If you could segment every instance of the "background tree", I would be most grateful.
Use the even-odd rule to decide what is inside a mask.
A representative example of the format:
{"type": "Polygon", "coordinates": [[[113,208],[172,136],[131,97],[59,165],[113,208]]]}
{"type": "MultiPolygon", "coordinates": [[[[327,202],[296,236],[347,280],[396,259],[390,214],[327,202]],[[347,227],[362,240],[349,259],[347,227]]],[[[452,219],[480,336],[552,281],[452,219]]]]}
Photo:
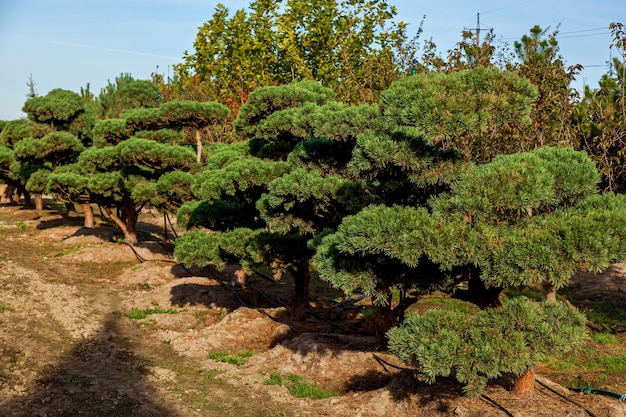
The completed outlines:
{"type": "Polygon", "coordinates": [[[604,189],[621,193],[626,192],[626,100],[624,95],[626,75],[626,32],[622,23],[612,23],[610,27],[613,33],[613,45],[617,50],[620,56],[613,59],[611,72],[604,75],[595,89],[585,86],[583,98],[577,105],[575,116],[575,123],[582,137],[580,147],[589,154],[596,163],[602,176],[602,185],[604,189]]]}
{"type": "Polygon", "coordinates": [[[185,53],[185,63],[175,66],[177,82],[191,86],[197,81],[208,85],[210,99],[225,103],[236,113],[251,92],[259,87],[284,84],[294,80],[312,79],[338,92],[340,100],[355,103],[371,102],[410,65],[412,50],[406,34],[406,24],[392,22],[397,10],[385,2],[356,0],[349,3],[338,3],[333,0],[318,2],[314,6],[303,0],[290,0],[281,8],[280,3],[265,0],[251,2],[249,15],[242,9],[230,16],[227,7],[218,4],[211,20],[201,27],[194,43],[194,53],[185,53]]]}
{"type": "Polygon", "coordinates": [[[25,103],[22,109],[28,115],[29,119],[39,123],[48,123],[52,129],[63,130],[63,126],[71,123],[84,109],[84,103],[81,97],[77,94],[68,90],[58,89],[52,89],[46,96],[34,97],[28,99],[25,103]]]}
{"type": "MultiPolygon", "coordinates": [[[[519,61],[517,65],[511,63],[510,67],[526,78],[536,86],[539,92],[539,96],[532,109],[531,116],[533,123],[533,128],[530,135],[531,145],[539,146],[550,145],[560,145],[571,146],[577,144],[571,128],[572,114],[577,93],[570,85],[581,69],[582,65],[573,65],[566,68],[564,61],[560,54],[557,39],[558,29],[548,34],[548,29],[543,30],[539,26],[535,26],[530,29],[530,35],[524,35],[520,41],[516,41],[514,45],[519,61]]],[[[532,146],[525,149],[532,150],[532,146]]]]}
{"type": "Polygon", "coordinates": [[[102,88],[99,95],[94,99],[94,105],[97,114],[100,119],[108,119],[119,118],[122,112],[128,109],[141,107],[144,108],[150,108],[157,107],[159,103],[160,90],[152,81],[146,80],[136,80],[129,74],[122,73],[117,77],[114,82],[109,81],[106,87],[102,88]]]}

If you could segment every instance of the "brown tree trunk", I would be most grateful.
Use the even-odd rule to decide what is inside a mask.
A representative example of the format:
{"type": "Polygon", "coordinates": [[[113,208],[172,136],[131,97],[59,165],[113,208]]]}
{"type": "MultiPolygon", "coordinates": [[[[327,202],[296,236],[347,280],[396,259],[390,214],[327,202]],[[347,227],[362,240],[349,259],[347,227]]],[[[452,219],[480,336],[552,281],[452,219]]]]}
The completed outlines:
{"type": "Polygon", "coordinates": [[[302,260],[297,262],[295,266],[290,272],[294,278],[295,292],[292,315],[295,320],[305,320],[307,312],[310,306],[309,303],[309,289],[311,274],[310,276],[309,264],[309,260],[302,260]]]}
{"type": "Polygon", "coordinates": [[[195,129],[195,135],[197,151],[197,160],[200,164],[202,161],[202,159],[203,145],[200,131],[199,129],[195,129]]]}
{"type": "Polygon", "coordinates": [[[135,226],[135,224],[130,230],[127,225],[129,223],[128,218],[124,221],[119,217],[115,214],[113,212],[109,207],[105,206],[103,208],[106,213],[116,224],[120,229],[124,235],[125,240],[127,243],[134,244],[138,243],[135,226]]]}
{"type": "Polygon", "coordinates": [[[75,207],[74,203],[70,202],[65,202],[64,204],[68,215],[75,215],[76,213],[75,207]]]}
{"type": "Polygon", "coordinates": [[[545,283],[544,281],[543,287],[546,292],[546,302],[556,302],[557,300],[556,296],[557,294],[557,288],[553,285],[546,281],[545,283]]]}
{"type": "Polygon", "coordinates": [[[386,335],[387,332],[393,327],[397,325],[397,316],[391,306],[392,296],[391,293],[388,297],[386,305],[382,306],[373,305],[373,313],[374,311],[373,320],[377,343],[381,348],[386,349],[388,341],[386,335]]]}
{"type": "Polygon", "coordinates": [[[35,197],[35,209],[39,211],[43,210],[43,197],[42,195],[38,195],[36,196],[35,197]]]}
{"type": "Polygon", "coordinates": [[[491,308],[500,308],[501,306],[500,295],[503,288],[495,287],[487,288],[484,282],[481,280],[478,268],[473,267],[469,267],[467,274],[469,279],[468,282],[468,290],[466,300],[475,304],[482,309],[491,308]]]}
{"type": "Polygon", "coordinates": [[[89,204],[83,203],[80,205],[84,215],[84,222],[83,226],[87,228],[94,228],[95,226],[93,207],[89,204]]]}
{"type": "Polygon", "coordinates": [[[513,389],[514,394],[519,397],[524,398],[533,398],[534,394],[535,376],[533,368],[527,370],[524,374],[515,378],[513,389]]]}
{"type": "Polygon", "coordinates": [[[7,184],[3,192],[2,196],[0,196],[0,203],[9,203],[13,202],[13,199],[12,199],[15,188],[14,186],[10,185],[7,184]]]}
{"type": "MultiPolygon", "coordinates": [[[[22,192],[24,199],[24,203],[25,207],[32,207],[32,205],[31,196],[29,192],[24,189],[23,188],[22,192]]],[[[17,202],[19,202],[19,192],[17,195],[17,202]]]]}

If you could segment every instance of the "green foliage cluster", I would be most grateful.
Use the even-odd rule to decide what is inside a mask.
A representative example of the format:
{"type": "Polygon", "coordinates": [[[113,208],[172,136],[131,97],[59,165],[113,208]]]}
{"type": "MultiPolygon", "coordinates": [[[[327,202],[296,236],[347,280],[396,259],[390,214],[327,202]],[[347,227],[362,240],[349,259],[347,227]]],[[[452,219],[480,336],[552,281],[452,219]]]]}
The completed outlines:
{"type": "Polygon", "coordinates": [[[261,87],[285,84],[294,80],[313,80],[337,92],[342,101],[354,103],[373,102],[381,91],[406,70],[411,59],[411,43],[408,39],[406,23],[393,21],[397,11],[385,1],[370,1],[358,0],[347,2],[325,0],[314,3],[298,0],[285,2],[252,1],[247,10],[241,9],[233,13],[224,5],[218,3],[210,20],[200,27],[191,52],[186,52],[183,63],[175,66],[176,77],[183,86],[199,89],[199,86],[205,86],[206,99],[228,101],[233,107],[244,103],[249,94],[261,87]],[[237,81],[232,78],[236,73],[237,81]]]}
{"type": "Polygon", "coordinates": [[[505,373],[512,373],[519,376],[549,356],[561,354],[581,345],[584,339],[586,319],[581,312],[559,303],[537,303],[522,296],[503,302],[502,310],[494,309],[482,310],[474,315],[447,310],[433,309],[421,315],[411,313],[403,324],[389,331],[389,350],[404,360],[415,364],[426,382],[432,383],[440,376],[447,377],[451,375],[464,384],[464,392],[471,396],[480,396],[485,388],[487,380],[496,378],[505,373]]]}

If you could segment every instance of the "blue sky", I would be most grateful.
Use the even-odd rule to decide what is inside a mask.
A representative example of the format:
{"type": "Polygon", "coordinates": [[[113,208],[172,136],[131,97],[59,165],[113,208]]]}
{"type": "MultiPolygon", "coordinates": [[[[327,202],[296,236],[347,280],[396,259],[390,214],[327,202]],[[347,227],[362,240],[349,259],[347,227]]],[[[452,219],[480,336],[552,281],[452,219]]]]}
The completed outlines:
{"type": "MultiPolygon", "coordinates": [[[[148,79],[155,70],[166,76],[174,64],[181,62],[185,50],[191,51],[198,28],[212,17],[217,1],[195,0],[0,0],[0,55],[3,64],[0,75],[0,120],[10,120],[24,116],[21,111],[28,89],[26,84],[31,73],[39,95],[44,95],[54,88],[62,88],[78,92],[89,83],[92,93],[98,94],[103,87],[121,73],[129,73],[137,79],[148,79]]],[[[423,39],[432,39],[443,53],[459,42],[463,29],[476,28],[479,13],[481,30],[493,29],[497,39],[511,44],[525,35],[534,24],[554,29],[560,24],[559,40],[561,52],[568,65],[578,63],[586,67],[575,84],[578,89],[585,83],[595,87],[602,74],[607,73],[611,39],[608,25],[612,22],[626,22],[626,11],[621,0],[478,0],[471,2],[464,0],[421,1],[417,0],[387,0],[398,9],[397,19],[407,22],[413,34],[425,14],[423,39]]],[[[245,7],[251,2],[242,0],[222,0],[232,12],[245,7]]]]}

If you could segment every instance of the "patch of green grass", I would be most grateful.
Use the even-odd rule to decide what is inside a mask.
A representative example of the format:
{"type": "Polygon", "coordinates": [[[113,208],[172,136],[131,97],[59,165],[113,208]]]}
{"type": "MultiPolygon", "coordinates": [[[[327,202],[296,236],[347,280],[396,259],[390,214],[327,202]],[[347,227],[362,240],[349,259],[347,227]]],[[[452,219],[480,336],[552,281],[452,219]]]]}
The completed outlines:
{"type": "Polygon", "coordinates": [[[584,311],[588,318],[595,323],[611,328],[620,327],[626,327],[626,310],[621,306],[617,306],[608,302],[598,301],[594,301],[589,308],[584,311]]]}
{"type": "Polygon", "coordinates": [[[209,370],[204,370],[200,372],[200,374],[201,376],[209,379],[213,379],[214,378],[218,375],[222,373],[223,372],[217,369],[213,368],[209,370]]]}
{"type": "Polygon", "coordinates": [[[205,317],[208,313],[207,311],[196,311],[194,315],[197,320],[203,321],[205,317]]]}
{"type": "Polygon", "coordinates": [[[372,307],[363,307],[361,311],[361,314],[366,317],[372,317],[374,316],[374,312],[372,307]]]}
{"type": "Polygon", "coordinates": [[[125,314],[126,317],[137,320],[144,319],[149,315],[154,314],[174,314],[178,313],[178,310],[172,309],[168,309],[156,308],[140,310],[141,309],[132,308],[130,312],[125,314]]]}
{"type": "MultiPolygon", "coordinates": [[[[535,290],[525,287],[512,287],[504,290],[503,293],[510,298],[516,298],[514,297],[524,296],[533,300],[538,301],[545,301],[546,296],[543,292],[535,290]]],[[[559,297],[557,293],[557,300],[559,297]]]]}
{"type": "Polygon", "coordinates": [[[313,385],[298,375],[294,374],[288,374],[287,379],[291,385],[289,392],[293,395],[300,398],[304,398],[321,399],[332,397],[338,395],[338,393],[331,391],[325,390],[314,385],[313,385]]]}
{"type": "Polygon", "coordinates": [[[18,228],[19,227],[22,230],[26,230],[27,228],[27,224],[22,221],[18,221],[16,224],[18,228]]]}
{"type": "Polygon", "coordinates": [[[595,342],[605,345],[614,345],[619,344],[619,341],[616,335],[614,334],[609,333],[605,332],[601,332],[597,333],[594,333],[593,337],[595,342]]]}
{"type": "Polygon", "coordinates": [[[264,380],[264,384],[267,385],[271,385],[282,386],[283,384],[282,376],[280,372],[276,371],[271,373],[269,377],[264,380]]]}
{"type": "Polygon", "coordinates": [[[283,375],[279,372],[272,372],[269,377],[264,380],[265,385],[271,385],[284,386],[288,387],[290,394],[296,397],[302,398],[321,399],[328,398],[339,395],[337,392],[324,389],[312,384],[299,375],[290,373],[291,374],[283,375]]]}
{"type": "Polygon", "coordinates": [[[599,355],[595,357],[591,357],[587,363],[588,369],[602,369],[612,371],[626,371],[626,355],[608,356],[610,355],[599,355]]]}
{"type": "Polygon", "coordinates": [[[6,304],[2,303],[4,304],[0,304],[0,311],[6,311],[10,310],[10,307],[6,304]]]}
{"type": "Polygon", "coordinates": [[[64,255],[67,255],[72,254],[78,252],[81,248],[80,246],[76,246],[76,247],[67,248],[63,248],[62,252],[63,252],[64,255]]]}
{"type": "Polygon", "coordinates": [[[244,351],[239,353],[233,354],[227,351],[216,351],[210,352],[207,356],[207,358],[217,361],[231,364],[236,365],[242,365],[246,363],[246,359],[254,355],[257,352],[251,351],[244,351]]]}

